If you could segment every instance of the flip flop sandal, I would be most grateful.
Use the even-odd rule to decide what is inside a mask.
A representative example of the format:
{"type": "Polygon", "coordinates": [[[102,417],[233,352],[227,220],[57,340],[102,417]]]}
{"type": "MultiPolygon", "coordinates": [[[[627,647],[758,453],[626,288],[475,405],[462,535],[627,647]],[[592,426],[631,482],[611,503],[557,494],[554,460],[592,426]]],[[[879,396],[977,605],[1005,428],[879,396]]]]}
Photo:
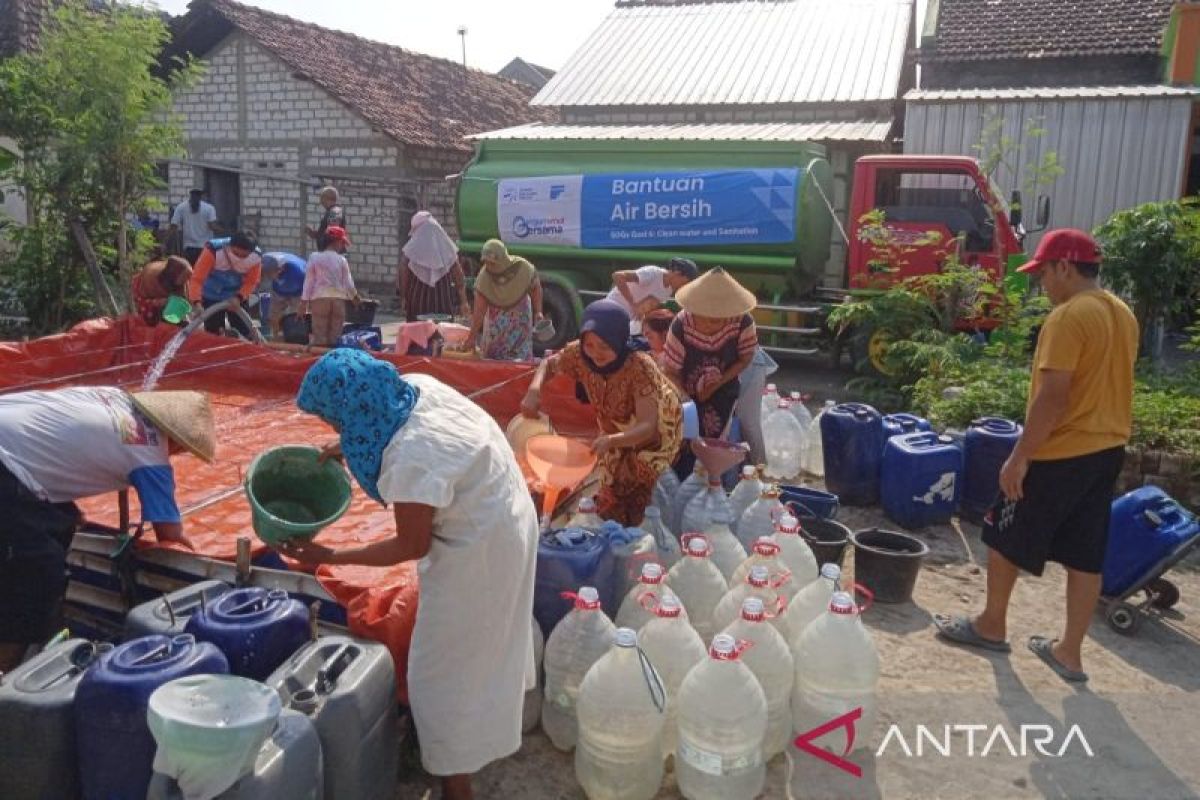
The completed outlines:
{"type": "Polygon", "coordinates": [[[1029,649],[1057,674],[1066,681],[1074,683],[1083,683],[1088,681],[1088,675],[1084,672],[1073,670],[1064,665],[1053,655],[1052,646],[1057,641],[1041,636],[1032,636],[1028,642],[1029,649]]]}
{"type": "Polygon", "coordinates": [[[999,653],[1011,653],[1011,646],[1008,642],[988,639],[981,636],[974,628],[970,619],[965,616],[952,616],[937,614],[933,617],[938,634],[950,642],[966,646],[999,653]]]}

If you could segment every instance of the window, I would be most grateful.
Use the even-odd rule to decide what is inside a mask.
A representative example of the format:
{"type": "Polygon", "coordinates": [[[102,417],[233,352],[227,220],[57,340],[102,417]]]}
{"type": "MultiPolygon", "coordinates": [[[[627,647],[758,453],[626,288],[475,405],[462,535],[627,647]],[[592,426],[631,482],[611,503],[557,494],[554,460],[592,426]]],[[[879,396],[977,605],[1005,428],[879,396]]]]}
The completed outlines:
{"type": "Polygon", "coordinates": [[[966,252],[987,252],[993,248],[995,225],[993,213],[972,177],[964,173],[927,172],[893,169],[881,169],[878,173],[874,206],[883,211],[888,221],[912,225],[927,224],[934,226],[943,225],[954,235],[964,235],[966,252]]]}

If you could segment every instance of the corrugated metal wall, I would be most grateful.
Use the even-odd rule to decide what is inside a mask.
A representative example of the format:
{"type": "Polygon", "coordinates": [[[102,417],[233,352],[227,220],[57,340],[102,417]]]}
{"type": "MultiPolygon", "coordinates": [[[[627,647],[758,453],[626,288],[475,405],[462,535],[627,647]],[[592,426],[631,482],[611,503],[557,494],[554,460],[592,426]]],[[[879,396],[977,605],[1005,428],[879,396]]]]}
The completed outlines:
{"type": "MultiPolygon", "coordinates": [[[[1192,98],[1186,97],[1099,97],[1079,98],[1014,97],[1001,99],[951,100],[907,100],[904,152],[916,154],[957,154],[978,156],[977,146],[984,126],[998,115],[1003,119],[1003,135],[1021,141],[1029,120],[1035,120],[1047,132],[1041,138],[1021,143],[1019,156],[1011,166],[1001,166],[994,178],[1006,197],[1021,184],[1028,163],[1036,163],[1047,152],[1056,151],[1065,172],[1046,193],[1052,198],[1050,227],[1076,227],[1090,230],[1116,212],[1145,202],[1176,199],[1181,195],[1191,137],[1192,98]]],[[[1032,209],[1033,197],[1025,196],[1026,209],[1032,209]]]]}

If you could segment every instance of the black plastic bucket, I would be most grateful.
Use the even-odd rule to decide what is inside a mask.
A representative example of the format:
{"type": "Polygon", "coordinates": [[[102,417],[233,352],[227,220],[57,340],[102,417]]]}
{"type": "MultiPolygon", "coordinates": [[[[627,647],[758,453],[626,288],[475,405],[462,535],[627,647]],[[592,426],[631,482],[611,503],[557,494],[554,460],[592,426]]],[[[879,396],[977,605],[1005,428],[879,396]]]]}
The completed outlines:
{"type": "Polygon", "coordinates": [[[818,566],[828,563],[841,565],[845,549],[850,539],[851,532],[846,526],[835,521],[812,516],[799,517],[801,535],[813,551],[818,566]]]}
{"type": "Polygon", "coordinates": [[[924,557],[930,552],[928,546],[921,540],[903,533],[875,528],[853,532],[850,537],[855,549],[854,578],[873,592],[875,601],[883,603],[902,603],[910,601],[924,557]]]}

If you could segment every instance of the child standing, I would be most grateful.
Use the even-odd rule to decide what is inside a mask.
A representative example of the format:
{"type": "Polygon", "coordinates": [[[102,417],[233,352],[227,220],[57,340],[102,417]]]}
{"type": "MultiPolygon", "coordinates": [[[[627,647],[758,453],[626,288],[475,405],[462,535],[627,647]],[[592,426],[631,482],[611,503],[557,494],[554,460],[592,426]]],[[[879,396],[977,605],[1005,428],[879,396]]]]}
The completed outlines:
{"type": "Polygon", "coordinates": [[[345,229],[338,226],[331,226],[326,229],[320,251],[312,254],[307,262],[302,299],[308,305],[312,318],[312,345],[323,347],[332,347],[341,333],[346,317],[345,302],[350,301],[357,305],[360,298],[353,281],[347,259],[343,255],[351,244],[345,229]]]}

